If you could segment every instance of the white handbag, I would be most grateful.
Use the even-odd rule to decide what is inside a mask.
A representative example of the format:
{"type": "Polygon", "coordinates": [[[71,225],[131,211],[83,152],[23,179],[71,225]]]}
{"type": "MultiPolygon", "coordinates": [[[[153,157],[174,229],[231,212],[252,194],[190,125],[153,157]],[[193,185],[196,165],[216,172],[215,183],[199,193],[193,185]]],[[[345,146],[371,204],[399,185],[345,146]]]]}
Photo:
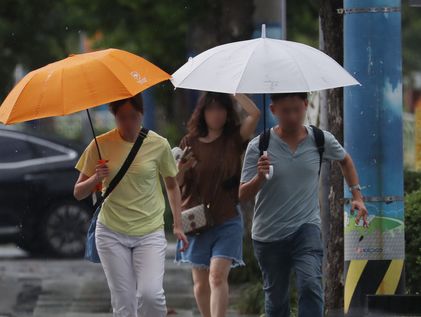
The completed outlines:
{"type": "MultiPolygon", "coordinates": [[[[183,230],[185,234],[199,234],[204,231],[214,226],[214,221],[210,211],[210,203],[203,203],[183,211],[181,215],[182,224],[183,230]]],[[[212,197],[215,198],[218,188],[216,185],[212,197]]],[[[222,176],[222,173],[218,173],[218,182],[214,182],[217,185],[222,176]]],[[[221,162],[218,166],[222,166],[223,156],[220,156],[221,162]]]]}
{"type": "Polygon", "coordinates": [[[185,234],[198,234],[209,228],[213,226],[213,222],[208,206],[204,204],[201,204],[194,207],[188,209],[182,212],[181,217],[183,230],[185,234]]]}

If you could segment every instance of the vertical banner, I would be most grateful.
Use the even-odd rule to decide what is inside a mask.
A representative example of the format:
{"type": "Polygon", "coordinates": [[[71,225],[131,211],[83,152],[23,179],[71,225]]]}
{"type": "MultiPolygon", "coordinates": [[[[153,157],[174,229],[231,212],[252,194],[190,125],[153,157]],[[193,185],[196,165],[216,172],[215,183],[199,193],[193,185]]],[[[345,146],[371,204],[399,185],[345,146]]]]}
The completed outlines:
{"type": "MultiPolygon", "coordinates": [[[[344,0],[344,66],[363,85],[344,88],[344,130],[345,148],[355,161],[369,214],[369,227],[365,228],[362,223],[355,224],[355,215],[350,213],[350,203],[345,204],[344,234],[345,256],[345,295],[344,310],[347,315],[361,316],[368,294],[395,294],[403,291],[403,271],[405,251],[404,233],[403,170],[402,82],[401,31],[401,4],[399,0],[344,0]]],[[[347,188],[344,197],[349,200],[352,196],[347,188]]]]}

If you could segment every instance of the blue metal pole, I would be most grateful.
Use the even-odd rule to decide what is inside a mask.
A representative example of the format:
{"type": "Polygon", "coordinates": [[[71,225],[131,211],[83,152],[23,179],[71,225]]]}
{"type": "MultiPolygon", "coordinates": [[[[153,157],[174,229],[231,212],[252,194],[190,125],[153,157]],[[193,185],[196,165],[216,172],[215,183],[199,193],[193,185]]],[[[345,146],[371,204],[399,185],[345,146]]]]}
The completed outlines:
{"type": "MultiPolygon", "coordinates": [[[[344,312],[349,315],[360,315],[364,307],[367,294],[394,294],[403,292],[404,236],[403,171],[402,111],[402,68],[401,45],[401,4],[399,0],[344,0],[344,67],[359,80],[362,86],[344,88],[344,130],[345,148],[355,161],[369,213],[369,228],[364,228],[361,224],[355,225],[355,215],[350,214],[350,204],[345,204],[345,226],[344,230],[345,258],[345,292],[344,312]]],[[[345,189],[345,198],[351,199],[351,193],[345,189]]]]}

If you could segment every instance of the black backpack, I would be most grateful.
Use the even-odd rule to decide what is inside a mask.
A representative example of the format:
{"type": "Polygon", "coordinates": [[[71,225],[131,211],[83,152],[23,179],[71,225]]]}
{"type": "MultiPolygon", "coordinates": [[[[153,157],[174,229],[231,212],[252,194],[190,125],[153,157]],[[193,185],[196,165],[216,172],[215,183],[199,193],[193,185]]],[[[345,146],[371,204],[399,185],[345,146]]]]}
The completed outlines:
{"type": "MultiPolygon", "coordinates": [[[[318,150],[320,159],[319,168],[319,175],[320,175],[322,163],[323,161],[323,155],[325,148],[324,149],[325,142],[325,138],[324,134],[322,130],[313,125],[310,126],[313,130],[315,138],[316,145],[318,150]]],[[[267,150],[269,145],[270,139],[270,129],[268,129],[261,133],[259,137],[259,146],[260,156],[267,150]]]]}

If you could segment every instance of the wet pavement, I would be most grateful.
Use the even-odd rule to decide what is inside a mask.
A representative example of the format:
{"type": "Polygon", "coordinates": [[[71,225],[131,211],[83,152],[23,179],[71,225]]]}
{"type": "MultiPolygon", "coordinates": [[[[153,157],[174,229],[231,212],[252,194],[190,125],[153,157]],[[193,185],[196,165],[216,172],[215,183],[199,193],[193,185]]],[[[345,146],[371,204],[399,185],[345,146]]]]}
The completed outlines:
{"type": "MultiPolygon", "coordinates": [[[[110,297],[105,278],[101,265],[90,263],[81,259],[71,260],[43,259],[31,258],[13,244],[8,245],[0,245],[0,317],[48,317],[52,316],[75,317],[112,317],[110,306],[110,297]]],[[[176,316],[185,317],[193,317],[200,316],[197,311],[192,291],[192,283],[190,269],[173,263],[175,245],[170,243],[167,252],[166,272],[164,285],[166,292],[168,310],[176,316]]],[[[231,317],[240,316],[232,309],[227,316],[231,317]]]]}

